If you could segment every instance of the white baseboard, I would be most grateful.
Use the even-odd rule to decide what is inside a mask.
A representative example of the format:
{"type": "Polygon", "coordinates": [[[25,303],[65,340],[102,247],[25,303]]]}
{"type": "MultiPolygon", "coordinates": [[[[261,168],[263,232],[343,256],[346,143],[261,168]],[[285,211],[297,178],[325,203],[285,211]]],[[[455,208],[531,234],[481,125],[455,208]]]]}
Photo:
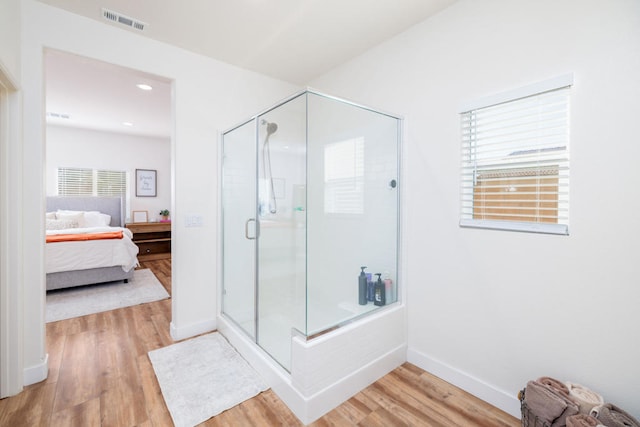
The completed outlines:
{"type": "Polygon", "coordinates": [[[24,386],[26,386],[40,382],[45,380],[48,376],[48,352],[44,358],[41,362],[35,365],[28,367],[24,369],[24,386]]]}
{"type": "Polygon", "coordinates": [[[407,352],[407,361],[444,380],[466,391],[484,401],[519,419],[521,416],[520,403],[517,397],[517,391],[513,393],[506,392],[453,367],[422,353],[409,349],[407,352]]]}
{"type": "Polygon", "coordinates": [[[188,325],[182,326],[176,326],[174,322],[170,322],[170,334],[173,340],[177,341],[192,337],[208,332],[215,330],[217,326],[216,318],[212,318],[201,322],[193,323],[188,325]]]}

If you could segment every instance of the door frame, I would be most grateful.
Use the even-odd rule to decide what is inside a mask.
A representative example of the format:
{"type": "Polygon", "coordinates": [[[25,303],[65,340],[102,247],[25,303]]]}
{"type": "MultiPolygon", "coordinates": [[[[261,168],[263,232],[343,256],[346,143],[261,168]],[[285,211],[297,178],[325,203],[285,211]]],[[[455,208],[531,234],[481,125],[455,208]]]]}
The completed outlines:
{"type": "Polygon", "coordinates": [[[20,138],[20,113],[21,109],[20,94],[12,78],[0,62],[0,398],[16,394],[23,390],[22,336],[23,332],[22,318],[21,269],[20,255],[21,251],[21,229],[19,220],[20,198],[20,169],[22,161],[20,138]]]}

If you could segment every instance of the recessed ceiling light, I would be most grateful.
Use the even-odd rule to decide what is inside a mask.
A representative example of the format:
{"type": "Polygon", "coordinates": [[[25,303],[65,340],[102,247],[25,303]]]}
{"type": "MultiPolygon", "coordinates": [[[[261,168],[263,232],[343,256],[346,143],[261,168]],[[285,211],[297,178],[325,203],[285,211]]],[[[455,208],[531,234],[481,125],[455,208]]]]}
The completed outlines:
{"type": "Polygon", "coordinates": [[[151,86],[147,84],[142,84],[143,83],[135,85],[140,89],[145,91],[149,91],[153,89],[152,86],[151,86]]]}
{"type": "Polygon", "coordinates": [[[131,122],[122,122],[122,125],[131,127],[132,125],[133,127],[133,123],[131,122]]]}

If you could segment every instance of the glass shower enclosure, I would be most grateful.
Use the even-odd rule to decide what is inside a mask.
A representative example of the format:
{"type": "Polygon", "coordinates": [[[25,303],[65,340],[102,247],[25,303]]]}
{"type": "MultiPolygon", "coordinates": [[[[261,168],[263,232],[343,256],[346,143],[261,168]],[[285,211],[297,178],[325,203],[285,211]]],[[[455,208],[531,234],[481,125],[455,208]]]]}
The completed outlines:
{"type": "Polygon", "coordinates": [[[222,295],[222,314],[233,322],[285,369],[291,370],[291,336],[313,337],[360,318],[398,300],[399,178],[400,118],[385,114],[307,89],[224,133],[222,137],[222,246],[223,250],[222,295]],[[359,281],[362,267],[366,267],[363,284],[359,281]]]}

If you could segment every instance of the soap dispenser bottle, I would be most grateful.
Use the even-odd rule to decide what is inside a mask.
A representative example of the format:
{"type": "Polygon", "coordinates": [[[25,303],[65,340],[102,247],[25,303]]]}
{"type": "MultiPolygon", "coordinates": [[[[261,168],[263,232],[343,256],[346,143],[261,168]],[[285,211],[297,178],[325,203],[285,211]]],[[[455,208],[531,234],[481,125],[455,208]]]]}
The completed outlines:
{"type": "Polygon", "coordinates": [[[397,301],[397,299],[395,295],[395,287],[393,282],[388,271],[385,271],[384,276],[385,274],[385,279],[383,279],[383,281],[385,285],[385,296],[386,302],[392,303],[397,301]]]}
{"type": "Polygon", "coordinates": [[[358,278],[358,289],[359,305],[367,305],[367,279],[366,275],[364,271],[367,266],[361,266],[361,272],[358,278]]]}
{"type": "Polygon", "coordinates": [[[379,306],[384,306],[386,303],[385,286],[381,278],[382,273],[375,273],[378,277],[374,287],[374,305],[379,306]]]}

